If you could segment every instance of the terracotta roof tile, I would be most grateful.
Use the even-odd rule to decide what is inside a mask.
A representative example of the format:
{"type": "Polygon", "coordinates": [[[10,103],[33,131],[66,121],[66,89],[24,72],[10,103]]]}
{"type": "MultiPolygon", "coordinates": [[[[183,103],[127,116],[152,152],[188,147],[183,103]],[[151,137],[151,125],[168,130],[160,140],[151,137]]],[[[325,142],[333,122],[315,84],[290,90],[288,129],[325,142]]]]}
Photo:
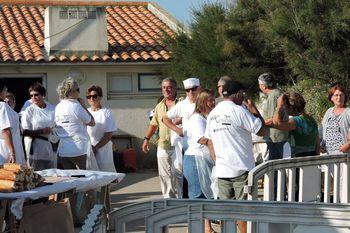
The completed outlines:
{"type": "Polygon", "coordinates": [[[109,48],[107,54],[93,54],[89,53],[83,54],[79,53],[75,54],[71,51],[66,54],[62,53],[53,54],[48,57],[45,56],[47,52],[44,47],[44,32],[45,24],[44,19],[45,7],[38,5],[29,6],[5,5],[0,5],[0,62],[114,62],[143,61],[166,61],[171,58],[170,53],[164,45],[162,39],[164,34],[173,35],[174,33],[168,26],[147,9],[147,3],[137,3],[133,4],[129,3],[106,6],[107,31],[107,37],[109,48]]]}

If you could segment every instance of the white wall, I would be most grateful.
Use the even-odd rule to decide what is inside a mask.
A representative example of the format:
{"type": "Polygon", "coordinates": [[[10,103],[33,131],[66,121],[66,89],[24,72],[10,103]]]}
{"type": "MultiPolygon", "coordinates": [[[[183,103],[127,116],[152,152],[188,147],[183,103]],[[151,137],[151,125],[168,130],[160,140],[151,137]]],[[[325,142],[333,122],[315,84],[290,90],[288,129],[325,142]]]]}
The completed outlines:
{"type": "MultiPolygon", "coordinates": [[[[113,99],[107,99],[107,80],[106,73],[111,72],[123,73],[124,72],[132,72],[137,81],[137,73],[152,73],[159,72],[160,65],[145,65],[124,65],[102,66],[91,65],[89,66],[65,66],[61,65],[53,66],[22,66],[0,67],[0,75],[9,74],[13,75],[34,74],[46,74],[47,98],[50,103],[57,104],[59,100],[56,91],[58,84],[65,78],[72,69],[77,69],[81,71],[85,74],[86,78],[80,85],[81,95],[84,99],[86,89],[91,85],[98,85],[102,87],[104,94],[103,101],[103,105],[112,109],[118,126],[118,130],[117,135],[129,135],[134,138],[132,140],[132,145],[138,153],[138,161],[141,166],[148,167],[156,167],[155,149],[147,156],[142,155],[140,148],[149,122],[146,113],[156,105],[158,96],[161,96],[161,92],[135,96],[113,96],[113,99]]],[[[120,141],[121,147],[125,146],[126,141],[122,139],[116,141],[120,141]]],[[[134,82],[134,88],[137,88],[137,83],[134,82]]]]}

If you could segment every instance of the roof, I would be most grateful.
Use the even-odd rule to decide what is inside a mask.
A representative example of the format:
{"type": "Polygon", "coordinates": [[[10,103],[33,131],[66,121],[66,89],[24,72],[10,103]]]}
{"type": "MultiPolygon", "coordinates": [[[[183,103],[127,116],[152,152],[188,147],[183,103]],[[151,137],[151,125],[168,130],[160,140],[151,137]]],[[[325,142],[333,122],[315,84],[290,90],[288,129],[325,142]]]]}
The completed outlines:
{"type": "MultiPolygon", "coordinates": [[[[108,46],[108,52],[104,54],[75,54],[71,52],[67,53],[62,52],[57,55],[52,55],[48,57],[44,47],[44,19],[45,5],[39,5],[24,6],[14,5],[4,5],[0,6],[0,63],[24,63],[85,62],[161,62],[170,60],[170,53],[163,41],[161,36],[163,31],[171,36],[174,33],[167,24],[163,22],[146,7],[151,3],[143,2],[132,3],[128,2],[121,2],[117,3],[106,6],[108,46]]],[[[46,1],[48,2],[64,2],[62,1],[46,1]]],[[[45,1],[36,1],[36,4],[40,3],[45,1]]],[[[81,0],[80,5],[85,4],[81,0]]]]}

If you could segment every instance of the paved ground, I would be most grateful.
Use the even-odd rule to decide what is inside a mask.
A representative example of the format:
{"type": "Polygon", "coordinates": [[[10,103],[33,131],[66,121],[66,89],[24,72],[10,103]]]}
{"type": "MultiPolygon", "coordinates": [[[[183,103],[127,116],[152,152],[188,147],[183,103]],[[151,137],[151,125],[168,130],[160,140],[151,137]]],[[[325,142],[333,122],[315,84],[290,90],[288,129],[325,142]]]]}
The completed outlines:
{"type": "MultiPolygon", "coordinates": [[[[156,171],[149,171],[151,170],[134,173],[127,173],[125,178],[121,183],[114,186],[111,190],[111,202],[112,208],[119,208],[123,206],[137,202],[140,202],[154,199],[158,199],[162,198],[160,187],[159,179],[156,171]]],[[[127,232],[138,233],[145,232],[145,225],[143,220],[133,222],[126,227],[127,232]]],[[[179,225],[171,226],[168,233],[180,233],[187,232],[186,226],[183,224],[179,225]]]]}
{"type": "MultiPolygon", "coordinates": [[[[130,204],[154,199],[158,199],[162,198],[159,180],[158,176],[157,171],[146,170],[148,171],[140,171],[136,173],[127,173],[124,179],[121,183],[116,185],[111,188],[111,202],[112,208],[119,208],[126,205],[130,204]]],[[[133,222],[126,227],[127,232],[138,233],[145,232],[144,220],[133,222]]],[[[169,228],[168,233],[187,233],[187,228],[186,224],[178,224],[176,225],[171,225],[169,228]]],[[[219,227],[213,225],[215,230],[219,231],[219,227]]]]}

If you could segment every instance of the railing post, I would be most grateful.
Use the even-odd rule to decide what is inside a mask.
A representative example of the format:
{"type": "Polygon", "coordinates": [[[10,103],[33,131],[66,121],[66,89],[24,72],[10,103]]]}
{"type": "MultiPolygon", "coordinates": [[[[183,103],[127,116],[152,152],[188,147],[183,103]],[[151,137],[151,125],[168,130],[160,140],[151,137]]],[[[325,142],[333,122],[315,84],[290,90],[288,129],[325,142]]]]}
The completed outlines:
{"type": "Polygon", "coordinates": [[[234,220],[222,220],[221,223],[221,233],[235,233],[237,232],[237,228],[236,221],[234,220]]]}
{"type": "Polygon", "coordinates": [[[306,168],[300,168],[299,171],[299,184],[297,184],[299,188],[298,191],[299,198],[298,196],[298,202],[303,202],[304,200],[304,192],[305,194],[304,187],[304,177],[305,171],[304,169],[306,168]]]}
{"type": "Polygon", "coordinates": [[[330,201],[330,180],[331,180],[329,168],[330,166],[331,165],[328,164],[324,165],[325,170],[324,173],[324,203],[329,203],[330,201]]]}
{"type": "Polygon", "coordinates": [[[349,185],[350,179],[350,171],[349,173],[350,165],[350,161],[349,154],[347,154],[346,163],[345,161],[344,167],[342,183],[342,195],[341,202],[344,203],[349,203],[350,199],[350,183],[349,185]]]}
{"type": "Polygon", "coordinates": [[[333,187],[333,203],[339,203],[340,201],[340,192],[339,194],[340,188],[340,167],[338,163],[337,163],[335,164],[334,165],[333,182],[334,182],[333,187]]]}
{"type": "Polygon", "coordinates": [[[188,232],[191,233],[199,233],[204,232],[204,228],[203,209],[203,205],[195,206],[189,205],[188,208],[188,232]],[[199,209],[200,213],[201,213],[199,218],[194,216],[193,217],[193,212],[197,212],[195,211],[199,209]]]}
{"type": "Polygon", "coordinates": [[[264,176],[264,196],[263,200],[266,201],[273,201],[274,199],[274,172],[273,170],[269,170],[264,176]]]}
{"type": "Polygon", "coordinates": [[[278,172],[278,176],[277,189],[277,193],[276,200],[279,201],[284,201],[285,195],[285,170],[283,169],[279,169],[278,172]]]}
{"type": "Polygon", "coordinates": [[[295,201],[295,175],[296,175],[295,173],[296,169],[294,168],[290,168],[292,169],[288,169],[288,201],[295,201]]]}

